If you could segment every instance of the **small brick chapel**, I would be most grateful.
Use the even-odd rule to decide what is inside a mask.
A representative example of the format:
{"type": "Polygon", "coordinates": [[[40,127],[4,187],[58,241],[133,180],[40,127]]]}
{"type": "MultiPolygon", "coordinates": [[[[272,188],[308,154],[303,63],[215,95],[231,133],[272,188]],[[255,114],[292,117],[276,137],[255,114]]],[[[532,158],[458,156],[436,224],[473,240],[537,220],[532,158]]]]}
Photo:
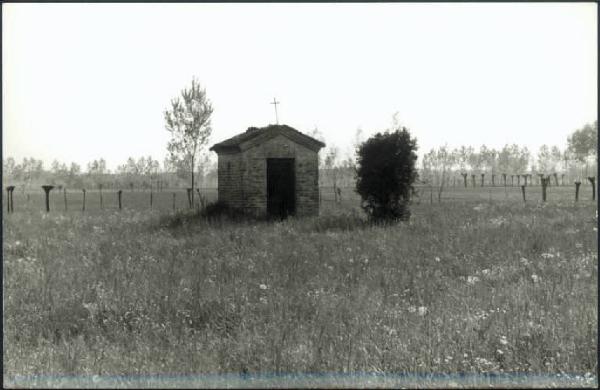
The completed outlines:
{"type": "Polygon", "coordinates": [[[262,128],[251,127],[245,132],[214,145],[210,149],[218,154],[218,199],[232,207],[256,215],[265,215],[285,218],[289,215],[304,216],[319,215],[318,164],[318,152],[325,144],[287,125],[270,125],[262,128]]]}

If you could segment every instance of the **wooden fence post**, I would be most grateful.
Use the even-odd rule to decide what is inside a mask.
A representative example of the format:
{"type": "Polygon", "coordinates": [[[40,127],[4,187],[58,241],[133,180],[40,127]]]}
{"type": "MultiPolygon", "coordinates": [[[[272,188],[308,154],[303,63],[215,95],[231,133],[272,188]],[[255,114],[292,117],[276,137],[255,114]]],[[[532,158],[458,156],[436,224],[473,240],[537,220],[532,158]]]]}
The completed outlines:
{"type": "Polygon", "coordinates": [[[14,212],[13,195],[13,193],[15,186],[11,185],[6,187],[7,193],[7,212],[10,213],[14,212]]]}
{"type": "Polygon", "coordinates": [[[51,185],[43,185],[42,188],[44,189],[45,193],[45,198],[46,212],[48,212],[50,211],[49,200],[49,195],[50,191],[55,187],[51,185]]]}
{"type": "Polygon", "coordinates": [[[521,185],[521,186],[523,201],[526,202],[526,194],[525,190],[526,186],[525,185],[521,185]]]}
{"type": "Polygon", "coordinates": [[[100,203],[100,208],[103,209],[103,203],[102,188],[102,184],[99,184],[98,187],[99,187],[100,203]]]}
{"type": "Polygon", "coordinates": [[[119,210],[122,210],[122,190],[120,190],[117,192],[118,198],[118,202],[119,210]]]}
{"type": "Polygon", "coordinates": [[[187,192],[189,207],[190,209],[193,208],[192,201],[192,188],[187,188],[187,192]]]}
{"type": "Polygon", "coordinates": [[[83,195],[83,201],[82,212],[86,211],[85,210],[86,196],[86,189],[82,189],[83,195]]]}
{"type": "Polygon", "coordinates": [[[581,183],[581,182],[577,181],[574,183],[576,188],[575,189],[575,200],[577,203],[579,194],[579,190],[581,183]]]}
{"type": "Polygon", "coordinates": [[[550,180],[550,176],[546,177],[548,178],[540,177],[542,189],[542,198],[543,202],[546,202],[547,194],[547,187],[550,180]]]}
{"type": "Polygon", "coordinates": [[[202,195],[201,194],[200,189],[198,186],[196,189],[198,196],[198,206],[199,210],[202,209],[204,209],[204,199],[202,195]]]}
{"type": "Polygon", "coordinates": [[[152,189],[151,187],[150,194],[150,207],[152,210],[153,206],[153,194],[152,189]]]}
{"type": "Polygon", "coordinates": [[[587,178],[590,183],[592,187],[592,200],[595,201],[595,195],[596,191],[595,182],[595,177],[589,177],[587,178]]]}

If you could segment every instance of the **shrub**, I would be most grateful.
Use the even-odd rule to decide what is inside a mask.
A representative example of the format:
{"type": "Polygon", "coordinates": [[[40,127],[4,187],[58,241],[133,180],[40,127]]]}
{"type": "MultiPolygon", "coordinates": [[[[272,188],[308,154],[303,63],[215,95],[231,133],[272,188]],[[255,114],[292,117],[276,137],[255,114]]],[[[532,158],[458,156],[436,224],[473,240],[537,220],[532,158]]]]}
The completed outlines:
{"type": "Polygon", "coordinates": [[[411,216],[408,207],[409,196],[414,189],[412,185],[418,176],[415,167],[417,157],[416,152],[417,148],[416,139],[412,138],[406,127],[392,132],[378,133],[359,146],[358,150],[356,190],[362,199],[361,206],[369,217],[377,221],[385,221],[401,219],[406,220],[411,216]]]}

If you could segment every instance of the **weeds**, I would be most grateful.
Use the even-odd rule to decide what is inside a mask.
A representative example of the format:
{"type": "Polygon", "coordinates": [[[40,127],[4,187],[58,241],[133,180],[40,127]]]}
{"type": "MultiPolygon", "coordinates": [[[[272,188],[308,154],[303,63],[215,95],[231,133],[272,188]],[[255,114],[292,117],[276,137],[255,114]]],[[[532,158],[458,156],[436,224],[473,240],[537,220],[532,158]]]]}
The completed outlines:
{"type": "Polygon", "coordinates": [[[478,373],[579,374],[593,373],[597,366],[597,236],[593,205],[556,204],[551,207],[519,204],[475,204],[466,202],[415,206],[410,223],[382,226],[369,225],[359,214],[337,215],[272,223],[230,220],[225,217],[209,221],[198,214],[184,213],[169,217],[132,211],[80,216],[15,213],[4,218],[4,380],[21,375],[115,375],[241,373],[252,375],[271,373],[478,373]]]}

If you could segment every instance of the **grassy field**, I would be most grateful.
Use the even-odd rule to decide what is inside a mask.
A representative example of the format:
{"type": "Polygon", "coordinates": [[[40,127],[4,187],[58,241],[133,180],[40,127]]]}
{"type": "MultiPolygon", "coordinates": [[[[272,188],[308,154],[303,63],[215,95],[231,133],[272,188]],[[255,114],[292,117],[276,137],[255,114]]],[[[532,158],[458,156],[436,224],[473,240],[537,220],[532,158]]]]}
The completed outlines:
{"type": "Polygon", "coordinates": [[[124,211],[116,209],[116,194],[105,209],[82,213],[75,204],[65,213],[62,197],[54,197],[53,213],[44,213],[40,193],[39,205],[23,210],[15,198],[15,214],[3,215],[4,295],[4,381],[7,386],[97,387],[134,386],[160,387],[289,386],[387,387],[534,386],[597,386],[597,209],[589,188],[583,185],[579,203],[573,203],[574,187],[550,187],[548,203],[541,203],[540,187],[530,187],[531,199],[523,205],[517,188],[449,189],[441,203],[425,189],[415,204],[411,221],[393,226],[370,226],[363,221],[355,199],[345,192],[342,204],[334,204],[324,193],[321,217],[274,222],[209,222],[186,214],[172,215],[172,195],[167,193],[149,210],[149,193],[124,193],[124,211]]]}

